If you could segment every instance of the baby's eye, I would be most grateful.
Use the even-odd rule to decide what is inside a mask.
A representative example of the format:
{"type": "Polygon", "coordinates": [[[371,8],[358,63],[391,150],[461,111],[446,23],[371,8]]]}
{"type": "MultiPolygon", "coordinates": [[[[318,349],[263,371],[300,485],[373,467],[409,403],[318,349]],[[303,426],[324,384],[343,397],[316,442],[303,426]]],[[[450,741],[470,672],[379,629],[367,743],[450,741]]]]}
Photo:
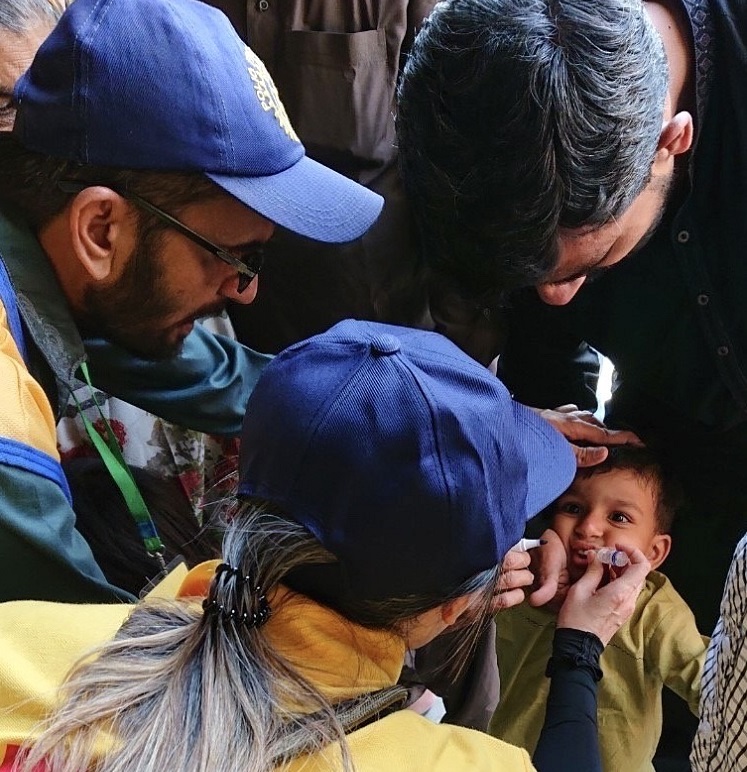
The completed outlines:
{"type": "Polygon", "coordinates": [[[558,511],[567,514],[573,515],[577,515],[581,514],[582,510],[581,506],[577,503],[572,501],[568,501],[564,502],[561,502],[558,508],[558,511]]]}
{"type": "Polygon", "coordinates": [[[617,522],[625,523],[630,522],[630,518],[623,512],[617,511],[610,514],[610,520],[617,522]]]}

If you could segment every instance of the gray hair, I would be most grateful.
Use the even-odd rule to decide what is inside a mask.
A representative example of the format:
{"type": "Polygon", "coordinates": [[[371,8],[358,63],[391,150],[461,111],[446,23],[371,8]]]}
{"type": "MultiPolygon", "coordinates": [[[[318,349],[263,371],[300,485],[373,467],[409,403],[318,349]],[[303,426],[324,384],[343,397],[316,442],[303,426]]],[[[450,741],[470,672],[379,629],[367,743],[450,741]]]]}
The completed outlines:
{"type": "Polygon", "coordinates": [[[438,3],[415,41],[399,87],[397,125],[401,169],[422,237],[424,258],[452,279],[465,294],[476,296],[489,289],[498,292],[539,282],[556,266],[558,228],[598,228],[623,213],[648,182],[661,130],[669,74],[663,44],[640,0],[448,0],[438,3]]]}
{"type": "Polygon", "coordinates": [[[24,33],[40,22],[45,21],[49,22],[49,27],[53,26],[60,17],[65,8],[70,3],[63,0],[3,0],[0,4],[0,28],[19,34],[24,33]]]}
{"type": "MultiPolygon", "coordinates": [[[[344,770],[353,769],[343,726],[335,707],[271,646],[262,629],[207,619],[195,602],[139,603],[112,642],[106,643],[80,661],[63,685],[59,709],[51,716],[41,737],[24,749],[19,769],[28,772],[43,761],[49,770],[92,769],[102,772],[162,772],[212,772],[216,769],[268,772],[289,762],[300,753],[314,753],[338,742],[344,770]],[[106,734],[114,744],[102,758],[94,746],[106,734]]],[[[261,501],[242,503],[224,537],[223,560],[251,577],[269,593],[295,569],[333,564],[336,559],[303,528],[261,501]]],[[[432,597],[368,602],[359,599],[357,613],[340,611],[348,619],[403,635],[409,621],[434,605],[432,597]]],[[[479,575],[447,595],[455,597],[483,588],[482,615],[486,618],[496,579],[495,569],[479,575]]],[[[214,581],[211,598],[232,608],[237,584],[214,581]]],[[[364,709],[370,695],[358,699],[364,709]]]]}

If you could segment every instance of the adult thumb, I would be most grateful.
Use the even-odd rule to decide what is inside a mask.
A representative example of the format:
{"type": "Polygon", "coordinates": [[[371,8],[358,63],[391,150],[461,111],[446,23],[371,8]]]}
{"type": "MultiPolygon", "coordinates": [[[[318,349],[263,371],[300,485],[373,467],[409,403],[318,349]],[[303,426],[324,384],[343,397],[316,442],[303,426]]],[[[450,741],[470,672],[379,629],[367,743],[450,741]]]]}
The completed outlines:
{"type": "Polygon", "coordinates": [[[596,553],[591,553],[592,556],[584,574],[579,579],[573,587],[578,588],[578,593],[587,596],[592,595],[599,586],[604,576],[604,564],[596,557],[596,553]]]}

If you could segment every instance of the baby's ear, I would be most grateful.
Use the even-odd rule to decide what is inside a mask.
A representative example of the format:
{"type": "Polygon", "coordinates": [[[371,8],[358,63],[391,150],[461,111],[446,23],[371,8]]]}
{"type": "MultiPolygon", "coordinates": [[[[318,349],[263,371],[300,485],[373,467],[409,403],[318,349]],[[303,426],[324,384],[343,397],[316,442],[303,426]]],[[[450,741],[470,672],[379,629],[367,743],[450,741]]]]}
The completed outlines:
{"type": "Polygon", "coordinates": [[[653,538],[649,549],[647,552],[647,557],[651,565],[652,570],[658,568],[664,561],[670,552],[672,540],[670,534],[656,534],[653,538]]]}

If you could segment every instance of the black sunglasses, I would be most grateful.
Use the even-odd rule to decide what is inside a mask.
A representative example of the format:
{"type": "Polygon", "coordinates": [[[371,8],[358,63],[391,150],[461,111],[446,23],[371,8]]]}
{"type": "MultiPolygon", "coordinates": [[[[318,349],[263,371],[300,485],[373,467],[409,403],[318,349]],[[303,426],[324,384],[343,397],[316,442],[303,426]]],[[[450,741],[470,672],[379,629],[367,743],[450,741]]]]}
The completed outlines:
{"type": "Polygon", "coordinates": [[[199,246],[239,271],[237,292],[242,293],[248,287],[261,270],[264,260],[264,250],[262,244],[253,244],[243,250],[240,256],[235,256],[194,231],[166,212],[138,195],[128,191],[124,191],[105,183],[86,183],[74,181],[59,181],[56,186],[62,191],[68,193],[78,193],[86,188],[100,184],[113,190],[124,198],[132,202],[144,210],[156,216],[172,228],[199,246]]]}

